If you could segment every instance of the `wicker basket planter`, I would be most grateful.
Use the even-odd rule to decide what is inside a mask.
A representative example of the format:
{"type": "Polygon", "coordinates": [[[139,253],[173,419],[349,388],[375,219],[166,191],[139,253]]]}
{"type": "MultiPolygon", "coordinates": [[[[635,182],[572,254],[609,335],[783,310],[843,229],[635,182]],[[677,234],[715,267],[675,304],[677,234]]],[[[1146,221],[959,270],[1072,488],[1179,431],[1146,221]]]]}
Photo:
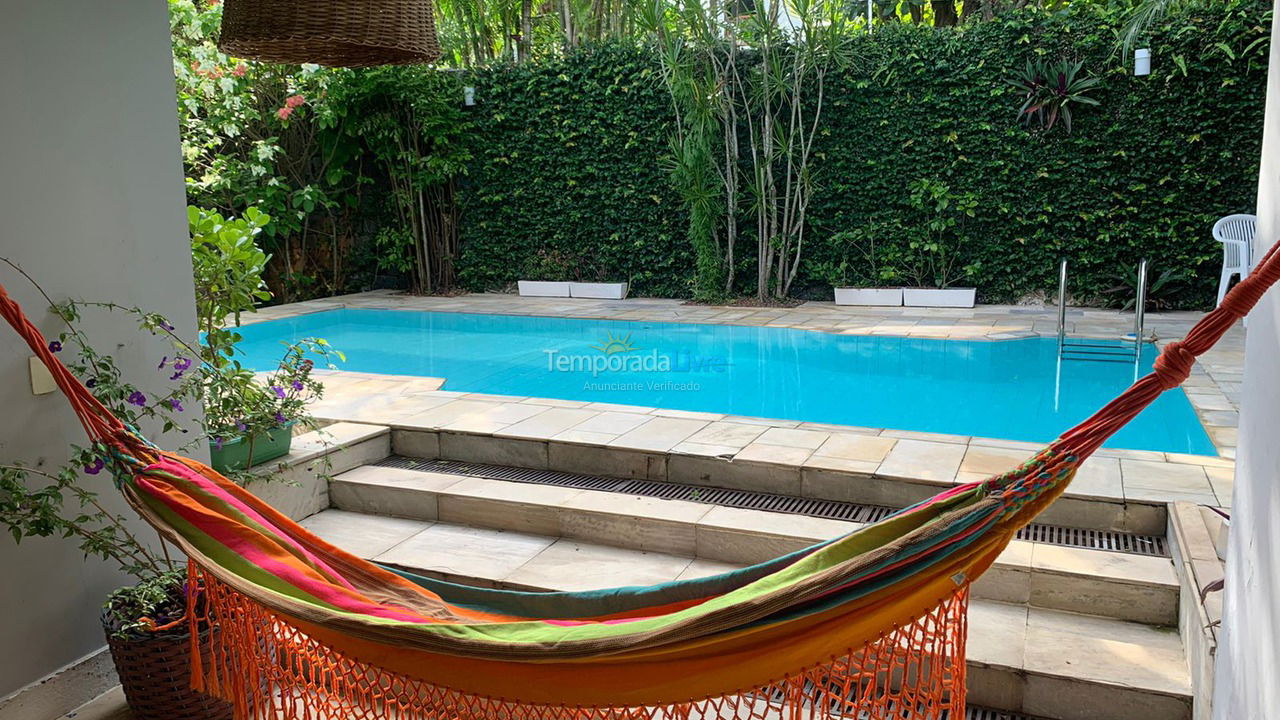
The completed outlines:
{"type": "Polygon", "coordinates": [[[225,0],[219,48],[235,57],[287,64],[314,63],[331,66],[354,67],[435,62],[441,54],[434,21],[433,2],[427,0],[225,0]]]}
{"type": "MultiPolygon", "coordinates": [[[[134,720],[232,720],[232,704],[191,689],[190,684],[190,657],[191,639],[186,622],[172,630],[158,632],[141,637],[115,638],[117,626],[108,614],[104,613],[102,619],[109,649],[134,720]]],[[[216,630],[204,627],[202,635],[216,630]]],[[[207,666],[210,661],[206,653],[203,659],[207,666]]]]}

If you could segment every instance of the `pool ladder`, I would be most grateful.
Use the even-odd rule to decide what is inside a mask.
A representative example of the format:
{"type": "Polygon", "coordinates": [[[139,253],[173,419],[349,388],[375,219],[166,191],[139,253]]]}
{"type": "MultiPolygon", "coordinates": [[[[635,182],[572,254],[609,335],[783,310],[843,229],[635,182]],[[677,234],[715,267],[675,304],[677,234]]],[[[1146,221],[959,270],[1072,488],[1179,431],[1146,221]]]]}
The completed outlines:
{"type": "Polygon", "coordinates": [[[1087,339],[1069,338],[1066,333],[1066,298],[1068,263],[1064,257],[1060,264],[1058,302],[1058,318],[1057,327],[1058,341],[1057,350],[1059,360],[1077,360],[1131,362],[1136,366],[1141,357],[1142,347],[1144,341],[1145,311],[1147,288],[1148,262],[1144,257],[1138,265],[1134,330],[1131,337],[1122,337],[1120,345],[1097,342],[1087,339]],[[1126,345],[1131,342],[1131,347],[1126,345]]]}

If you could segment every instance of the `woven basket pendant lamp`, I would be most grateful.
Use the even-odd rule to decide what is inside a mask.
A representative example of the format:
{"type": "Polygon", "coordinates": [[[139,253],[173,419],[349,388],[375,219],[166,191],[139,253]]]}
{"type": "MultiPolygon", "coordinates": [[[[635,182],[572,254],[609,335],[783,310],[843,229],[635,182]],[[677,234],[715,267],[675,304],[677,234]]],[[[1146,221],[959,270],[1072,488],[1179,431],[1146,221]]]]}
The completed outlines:
{"type": "Polygon", "coordinates": [[[426,63],[436,61],[441,55],[434,19],[432,0],[224,0],[219,48],[234,57],[284,64],[312,63],[329,66],[348,67],[426,63]]]}

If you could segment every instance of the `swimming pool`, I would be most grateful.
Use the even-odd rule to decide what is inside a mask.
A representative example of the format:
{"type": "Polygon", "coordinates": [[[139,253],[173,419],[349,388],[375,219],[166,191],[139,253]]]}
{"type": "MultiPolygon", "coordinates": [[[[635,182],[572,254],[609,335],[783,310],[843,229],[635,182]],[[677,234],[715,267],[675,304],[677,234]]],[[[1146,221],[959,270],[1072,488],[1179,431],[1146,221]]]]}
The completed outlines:
{"type": "MultiPolygon", "coordinates": [[[[841,335],[783,328],[347,308],[242,327],[247,367],[270,370],[279,359],[282,341],[321,336],[347,355],[343,370],[446,378],[446,390],[604,402],[837,424],[1047,442],[1097,409],[1132,382],[1134,369],[1131,363],[1067,361],[1058,369],[1055,338],[1034,338],[1000,341],[968,341],[880,336],[841,335]]],[[[1215,455],[1216,451],[1181,389],[1167,393],[1107,443],[1113,447],[1215,455]]],[[[1148,372],[1156,351],[1148,345],[1140,369],[1148,372]]]]}

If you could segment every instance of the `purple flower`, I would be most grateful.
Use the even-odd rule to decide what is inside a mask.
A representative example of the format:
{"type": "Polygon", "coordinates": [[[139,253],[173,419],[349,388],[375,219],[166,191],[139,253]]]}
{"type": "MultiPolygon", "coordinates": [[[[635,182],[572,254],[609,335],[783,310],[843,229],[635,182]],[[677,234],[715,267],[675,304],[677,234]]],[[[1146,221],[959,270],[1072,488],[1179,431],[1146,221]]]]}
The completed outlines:
{"type": "Polygon", "coordinates": [[[83,467],[85,473],[93,475],[99,474],[104,467],[105,464],[102,458],[96,458],[92,463],[83,467]]]}
{"type": "Polygon", "coordinates": [[[282,413],[278,412],[275,415],[275,419],[278,424],[282,425],[287,422],[287,419],[282,413]]]}
{"type": "Polygon", "coordinates": [[[86,387],[92,389],[97,385],[97,380],[94,378],[90,378],[85,382],[86,387]]]}
{"type": "Polygon", "coordinates": [[[55,353],[59,352],[63,349],[62,342],[55,340],[48,343],[49,350],[55,353]]]}
{"type": "Polygon", "coordinates": [[[175,327],[163,319],[158,322],[160,326],[167,331],[172,332],[174,331],[175,327]]]}
{"type": "Polygon", "coordinates": [[[219,450],[221,450],[223,446],[223,438],[217,436],[214,440],[214,447],[219,450]]]}
{"type": "Polygon", "coordinates": [[[305,388],[302,382],[298,380],[294,380],[291,384],[292,388],[297,391],[301,391],[305,388]]]}
{"type": "Polygon", "coordinates": [[[168,357],[164,356],[157,367],[157,369],[163,369],[166,365],[168,361],[168,357]]]}
{"type": "Polygon", "coordinates": [[[282,387],[278,386],[271,386],[271,390],[275,393],[277,397],[282,399],[286,397],[287,393],[282,387]]]}
{"type": "Polygon", "coordinates": [[[247,432],[248,428],[246,424],[242,420],[238,420],[235,424],[238,430],[242,432],[247,432]]]}
{"type": "Polygon", "coordinates": [[[180,402],[179,398],[170,398],[169,401],[172,410],[179,412],[185,411],[180,402]]]}
{"type": "Polygon", "coordinates": [[[177,380],[181,379],[183,375],[183,371],[179,371],[174,373],[174,374],[170,376],[170,380],[177,380]]]}
{"type": "Polygon", "coordinates": [[[128,396],[127,401],[130,404],[140,407],[145,407],[146,403],[146,397],[141,391],[135,391],[128,396]]]}
{"type": "Polygon", "coordinates": [[[174,359],[173,364],[173,368],[181,373],[184,372],[190,368],[192,364],[192,360],[190,358],[186,358],[179,356],[174,359]]]}

